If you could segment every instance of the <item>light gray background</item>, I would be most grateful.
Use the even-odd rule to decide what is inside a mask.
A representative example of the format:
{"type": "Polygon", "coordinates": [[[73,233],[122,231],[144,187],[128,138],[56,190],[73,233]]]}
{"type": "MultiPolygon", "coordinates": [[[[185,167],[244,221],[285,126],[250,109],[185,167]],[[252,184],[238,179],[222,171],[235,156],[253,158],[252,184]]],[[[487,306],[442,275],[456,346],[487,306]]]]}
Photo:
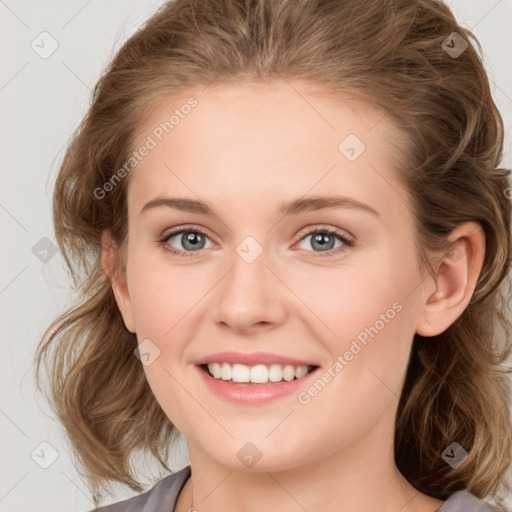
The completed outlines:
{"type": "MultiPolygon", "coordinates": [[[[0,421],[0,508],[1,512],[88,511],[94,506],[84,482],[74,468],[64,440],[65,435],[42,399],[36,400],[31,365],[34,352],[44,329],[66,305],[69,297],[62,257],[57,255],[44,264],[31,250],[44,237],[54,241],[51,217],[51,195],[56,174],[68,139],[89,106],[90,92],[110,56],[162,2],[154,0],[65,0],[30,1],[26,0],[0,0],[1,75],[0,80],[1,130],[1,166],[0,212],[1,246],[0,304],[2,310],[0,373],[1,384],[0,421]],[[46,30],[58,42],[58,49],[44,60],[30,46],[46,30]],[[51,462],[52,450],[42,442],[48,442],[59,456],[46,470],[34,460],[51,462]]],[[[512,103],[512,0],[452,0],[448,3],[463,26],[471,28],[481,42],[495,100],[505,120],[507,133],[504,166],[511,168],[512,103]]],[[[186,448],[182,442],[172,467],[177,470],[187,464],[186,448]]],[[[116,493],[107,503],[130,497],[136,493],[117,486],[116,493]]]]}

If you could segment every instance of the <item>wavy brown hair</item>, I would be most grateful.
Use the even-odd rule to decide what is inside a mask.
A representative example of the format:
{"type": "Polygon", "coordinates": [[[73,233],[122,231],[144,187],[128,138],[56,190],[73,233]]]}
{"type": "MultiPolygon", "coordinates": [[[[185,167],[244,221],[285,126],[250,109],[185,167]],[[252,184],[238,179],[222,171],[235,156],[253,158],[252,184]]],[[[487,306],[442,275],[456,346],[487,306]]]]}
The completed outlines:
{"type": "Polygon", "coordinates": [[[69,142],[57,178],[53,199],[55,235],[77,291],[77,301],[48,327],[35,355],[35,377],[40,391],[40,363],[46,362],[50,394],[45,394],[66,430],[97,504],[108,482],[118,481],[141,493],[144,489],[131,470],[130,455],[136,450],[153,455],[168,472],[168,449],[176,430],[153,396],[141,365],[133,353],[137,345],[136,335],[126,329],[114,298],[112,287],[101,265],[101,235],[107,229],[121,248],[127,236],[127,177],[100,200],[96,193],[128,159],[144,120],[164,97],[199,85],[297,79],[320,87],[327,93],[366,102],[386,115],[408,138],[397,174],[410,192],[418,259],[425,271],[432,272],[433,256],[448,251],[447,235],[462,222],[474,221],[481,225],[486,235],[486,254],[471,302],[457,320],[444,332],[430,339],[415,336],[396,418],[395,459],[399,470],[417,490],[443,500],[457,490],[466,489],[481,498],[510,487],[505,475],[511,463],[512,435],[508,406],[510,391],[508,368],[501,365],[510,354],[512,327],[509,316],[511,248],[511,203],[507,169],[500,168],[504,138],[503,121],[494,102],[476,36],[458,24],[449,8],[439,0],[179,0],[165,3],[117,52],[94,87],[90,108],[69,142]],[[446,463],[441,453],[455,440],[469,455],[456,469],[446,463]],[[470,45],[458,58],[450,55],[443,44],[454,31],[470,45]]]}

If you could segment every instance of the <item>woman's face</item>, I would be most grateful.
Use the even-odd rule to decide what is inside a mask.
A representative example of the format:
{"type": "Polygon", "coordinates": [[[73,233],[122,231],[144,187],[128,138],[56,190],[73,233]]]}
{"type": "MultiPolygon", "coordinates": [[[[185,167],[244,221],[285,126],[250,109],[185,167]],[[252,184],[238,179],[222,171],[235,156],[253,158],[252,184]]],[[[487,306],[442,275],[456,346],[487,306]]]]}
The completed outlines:
{"type": "Polygon", "coordinates": [[[118,300],[128,329],[137,333],[147,379],[162,409],[187,439],[190,449],[223,465],[239,469],[272,470],[296,467],[371,440],[376,451],[389,449],[394,429],[394,420],[414,333],[420,321],[426,292],[415,254],[412,216],[406,192],[394,176],[402,140],[384,115],[363,105],[319,95],[305,85],[274,82],[269,85],[220,85],[167,99],[145,124],[134,150],[140,155],[129,179],[128,198],[129,223],[126,268],[126,287],[117,286],[118,300]],[[219,363],[211,368],[221,379],[208,375],[202,363],[219,363]],[[267,379],[289,379],[298,375],[297,380],[261,383],[267,379]],[[241,381],[250,378],[260,383],[231,382],[228,377],[241,381]],[[303,377],[303,367],[315,369],[303,377]]]}

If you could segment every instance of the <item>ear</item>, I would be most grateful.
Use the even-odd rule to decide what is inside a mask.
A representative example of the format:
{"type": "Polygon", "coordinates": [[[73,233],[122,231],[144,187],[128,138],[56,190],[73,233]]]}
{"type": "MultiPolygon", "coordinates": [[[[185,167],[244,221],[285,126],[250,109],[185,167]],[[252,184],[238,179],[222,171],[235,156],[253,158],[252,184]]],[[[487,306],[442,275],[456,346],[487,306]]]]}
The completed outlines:
{"type": "Polygon", "coordinates": [[[104,270],[111,283],[117,305],[123,317],[126,328],[132,333],[136,332],[130,297],[127,284],[126,271],[126,267],[121,260],[122,256],[121,252],[112,237],[109,231],[105,230],[102,234],[102,247],[101,262],[104,270]]]}
{"type": "Polygon", "coordinates": [[[470,301],[483,265],[485,253],[485,234],[481,226],[474,222],[467,222],[452,231],[449,237],[451,244],[451,249],[441,260],[436,272],[428,281],[430,283],[434,282],[434,290],[431,285],[426,287],[422,310],[416,326],[416,331],[420,336],[430,337],[442,333],[462,314],[470,301]]]}

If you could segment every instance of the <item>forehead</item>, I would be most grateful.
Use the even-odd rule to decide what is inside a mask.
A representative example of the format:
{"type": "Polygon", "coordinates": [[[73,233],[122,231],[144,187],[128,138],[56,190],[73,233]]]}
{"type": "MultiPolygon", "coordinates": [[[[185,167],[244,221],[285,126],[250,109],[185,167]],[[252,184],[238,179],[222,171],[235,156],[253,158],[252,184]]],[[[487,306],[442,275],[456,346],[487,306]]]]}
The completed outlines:
{"type": "Polygon", "coordinates": [[[366,145],[378,146],[379,141],[388,148],[386,155],[390,161],[394,158],[398,159],[409,141],[406,133],[398,129],[384,111],[378,109],[352,95],[341,93],[333,94],[331,90],[310,82],[300,81],[273,80],[269,82],[215,83],[205,87],[192,87],[164,95],[154,101],[148,113],[136,129],[134,148],[140,146],[148,136],[152,136],[159,145],[180,140],[180,132],[185,138],[193,130],[195,137],[218,139],[228,136],[233,139],[259,135],[258,140],[268,140],[278,132],[282,135],[276,144],[288,139],[287,134],[306,137],[313,143],[324,138],[335,144],[348,133],[356,132],[366,145]]]}
{"type": "Polygon", "coordinates": [[[284,196],[297,197],[310,192],[350,192],[371,202],[384,193],[390,203],[396,200],[400,184],[394,181],[393,172],[398,166],[406,144],[405,137],[382,112],[366,104],[340,95],[335,97],[323,89],[300,82],[275,81],[270,83],[216,84],[205,88],[193,88],[162,98],[140,126],[134,150],[151,141],[152,148],[131,173],[132,202],[140,206],[142,201],[179,189],[181,194],[207,196],[214,192],[219,200],[235,191],[248,201],[259,201],[270,192],[275,196],[278,189],[284,196]]]}

